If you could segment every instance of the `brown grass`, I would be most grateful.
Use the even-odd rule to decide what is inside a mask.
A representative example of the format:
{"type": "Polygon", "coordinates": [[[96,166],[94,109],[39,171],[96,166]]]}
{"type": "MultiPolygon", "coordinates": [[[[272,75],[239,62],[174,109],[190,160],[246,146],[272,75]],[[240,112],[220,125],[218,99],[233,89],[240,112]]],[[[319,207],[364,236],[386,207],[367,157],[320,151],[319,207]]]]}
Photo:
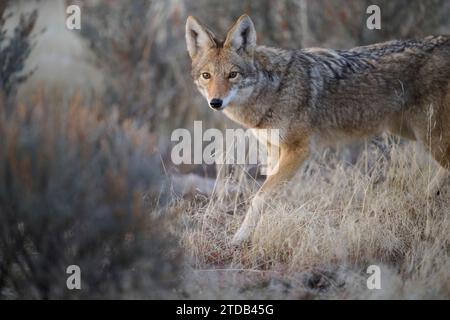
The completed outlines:
{"type": "Polygon", "coordinates": [[[407,298],[450,298],[450,200],[444,186],[439,196],[429,195],[428,185],[436,173],[436,165],[413,143],[405,145],[393,145],[390,151],[390,161],[386,160],[379,151],[368,148],[355,166],[346,165],[333,156],[315,157],[279,198],[270,202],[252,238],[252,245],[235,251],[230,245],[231,236],[242,220],[251,191],[257,183],[246,178],[239,183],[242,195],[225,194],[223,184],[239,180],[239,175],[246,175],[242,168],[239,174],[218,181],[212,198],[180,203],[183,223],[182,244],[190,256],[194,271],[193,286],[208,287],[201,297],[230,298],[343,298],[347,299],[378,298],[398,299],[407,298]],[[369,290],[366,285],[368,265],[380,265],[382,290],[369,290]]]}

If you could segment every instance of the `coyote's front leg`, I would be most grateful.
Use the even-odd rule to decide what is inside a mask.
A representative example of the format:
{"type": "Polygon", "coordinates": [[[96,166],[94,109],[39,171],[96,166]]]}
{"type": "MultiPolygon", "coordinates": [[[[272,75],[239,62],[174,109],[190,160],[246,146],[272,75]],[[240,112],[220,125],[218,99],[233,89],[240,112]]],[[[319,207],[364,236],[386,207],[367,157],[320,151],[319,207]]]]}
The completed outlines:
{"type": "Polygon", "coordinates": [[[280,155],[276,172],[268,176],[266,180],[253,199],[242,224],[234,236],[232,242],[233,245],[239,245],[249,239],[252,233],[259,221],[266,198],[272,196],[277,189],[276,187],[285,182],[288,182],[295,174],[297,170],[307,157],[309,152],[308,144],[303,144],[300,148],[298,144],[294,147],[280,147],[280,155]]]}

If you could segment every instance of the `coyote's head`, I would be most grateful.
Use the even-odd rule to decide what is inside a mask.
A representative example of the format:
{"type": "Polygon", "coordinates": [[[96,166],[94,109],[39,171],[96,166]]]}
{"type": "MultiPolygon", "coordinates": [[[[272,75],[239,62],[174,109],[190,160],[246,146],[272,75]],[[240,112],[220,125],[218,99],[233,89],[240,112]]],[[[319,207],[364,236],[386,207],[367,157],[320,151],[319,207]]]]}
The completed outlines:
{"type": "Polygon", "coordinates": [[[187,48],[192,61],[192,75],[197,86],[202,95],[206,98],[210,107],[216,110],[222,110],[231,104],[237,105],[243,103],[251,93],[257,77],[253,56],[256,46],[256,33],[252,20],[246,15],[242,15],[228,32],[224,41],[219,40],[212,32],[193,17],[188,17],[186,25],[186,34],[187,48]]]}

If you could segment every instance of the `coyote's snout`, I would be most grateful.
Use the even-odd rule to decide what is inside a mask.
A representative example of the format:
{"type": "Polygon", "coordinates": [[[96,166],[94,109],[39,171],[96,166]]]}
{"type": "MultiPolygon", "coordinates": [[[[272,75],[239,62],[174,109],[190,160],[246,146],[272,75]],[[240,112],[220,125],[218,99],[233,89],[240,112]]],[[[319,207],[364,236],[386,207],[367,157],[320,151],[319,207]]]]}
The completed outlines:
{"type": "Polygon", "coordinates": [[[296,50],[287,50],[256,45],[255,27],[247,15],[242,15],[231,28],[223,41],[192,17],[188,18],[186,26],[187,49],[192,60],[192,76],[200,92],[207,100],[210,107],[216,110],[222,110],[227,116],[244,126],[255,129],[278,129],[280,133],[280,144],[274,145],[267,141],[268,148],[279,148],[278,171],[269,176],[253,200],[242,225],[233,238],[235,244],[248,239],[258,222],[264,202],[264,198],[273,193],[281,183],[288,181],[308,156],[311,148],[322,145],[359,138],[366,138],[386,131],[422,143],[442,167],[442,179],[447,175],[450,168],[450,36],[433,36],[418,40],[394,41],[350,49],[346,51],[316,48],[296,50]]]}

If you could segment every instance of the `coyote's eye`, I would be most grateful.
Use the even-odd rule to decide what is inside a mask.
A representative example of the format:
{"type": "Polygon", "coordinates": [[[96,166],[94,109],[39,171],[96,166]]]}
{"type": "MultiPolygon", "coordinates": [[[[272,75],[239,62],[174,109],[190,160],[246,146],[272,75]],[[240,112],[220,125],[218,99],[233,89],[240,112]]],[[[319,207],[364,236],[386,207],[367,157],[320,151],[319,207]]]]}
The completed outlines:
{"type": "Polygon", "coordinates": [[[232,72],[230,72],[228,77],[230,78],[228,79],[232,79],[237,77],[238,73],[234,71],[232,72]]]}
{"type": "Polygon", "coordinates": [[[206,72],[204,72],[203,74],[202,72],[202,77],[205,79],[210,79],[211,77],[210,73],[206,72]]]}

